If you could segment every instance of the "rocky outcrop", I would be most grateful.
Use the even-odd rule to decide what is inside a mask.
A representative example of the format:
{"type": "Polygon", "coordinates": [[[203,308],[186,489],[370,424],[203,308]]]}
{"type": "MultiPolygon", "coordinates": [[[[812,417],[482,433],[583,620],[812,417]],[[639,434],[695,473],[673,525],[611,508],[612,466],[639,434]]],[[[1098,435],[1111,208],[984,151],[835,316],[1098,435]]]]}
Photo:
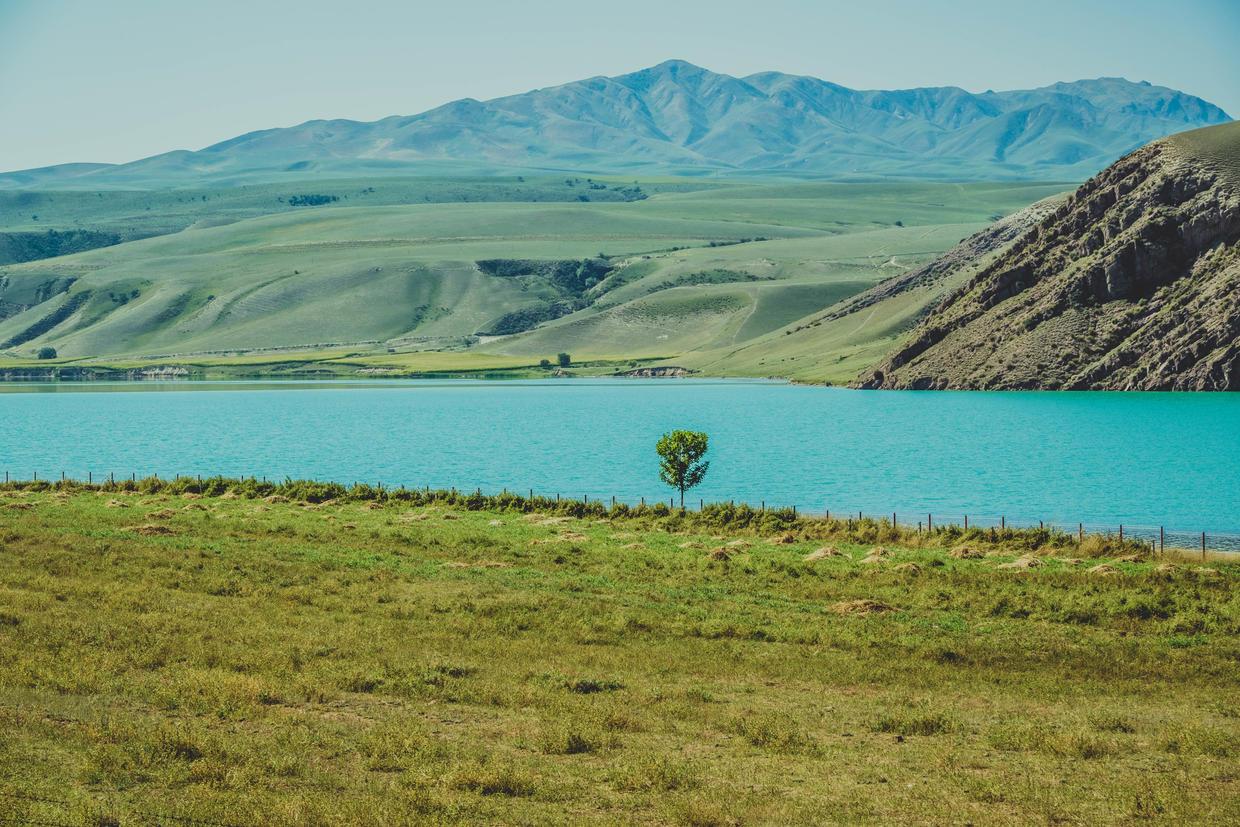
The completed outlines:
{"type": "Polygon", "coordinates": [[[1129,155],[1095,177],[927,315],[903,346],[856,383],[861,387],[928,389],[967,388],[1157,389],[1240,390],[1240,245],[1240,124],[1226,124],[1158,141],[1129,155]]]}

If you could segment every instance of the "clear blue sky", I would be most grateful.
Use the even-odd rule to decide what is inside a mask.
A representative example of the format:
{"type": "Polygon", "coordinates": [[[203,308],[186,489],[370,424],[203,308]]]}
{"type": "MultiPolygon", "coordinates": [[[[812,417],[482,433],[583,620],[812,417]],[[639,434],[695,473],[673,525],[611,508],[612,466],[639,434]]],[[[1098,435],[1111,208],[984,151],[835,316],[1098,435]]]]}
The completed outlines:
{"type": "Polygon", "coordinates": [[[177,148],[195,149],[243,132],[328,116],[369,120],[392,114],[412,114],[460,97],[488,98],[597,75],[622,73],[676,57],[737,76],[768,69],[818,76],[856,89],[956,85],[971,90],[1025,88],[1084,77],[1119,76],[1170,86],[1204,97],[1240,118],[1240,0],[1042,0],[1031,2],[892,0],[631,0],[603,3],[586,0],[410,0],[214,0],[195,4],[164,0],[0,0],[0,169],[9,170],[72,161],[126,161],[177,148]]]}

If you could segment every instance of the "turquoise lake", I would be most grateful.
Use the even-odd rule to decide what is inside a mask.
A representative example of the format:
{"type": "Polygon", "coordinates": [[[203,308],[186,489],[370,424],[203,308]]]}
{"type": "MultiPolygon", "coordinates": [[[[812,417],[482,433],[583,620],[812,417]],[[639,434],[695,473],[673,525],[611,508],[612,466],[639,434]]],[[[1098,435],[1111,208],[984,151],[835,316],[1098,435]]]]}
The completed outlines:
{"type": "Polygon", "coordinates": [[[1023,525],[1043,520],[1066,526],[1166,525],[1187,531],[1240,532],[1240,394],[865,392],[754,381],[656,380],[451,381],[256,383],[9,384],[0,387],[0,469],[17,478],[151,475],[254,475],[499,491],[503,488],[580,498],[666,499],[670,493],[658,480],[654,443],[661,432],[678,427],[705,431],[711,436],[711,470],[692,498],[797,506],[807,512],[899,514],[901,520],[970,518],[986,526],[1000,516],[1023,525]]]}

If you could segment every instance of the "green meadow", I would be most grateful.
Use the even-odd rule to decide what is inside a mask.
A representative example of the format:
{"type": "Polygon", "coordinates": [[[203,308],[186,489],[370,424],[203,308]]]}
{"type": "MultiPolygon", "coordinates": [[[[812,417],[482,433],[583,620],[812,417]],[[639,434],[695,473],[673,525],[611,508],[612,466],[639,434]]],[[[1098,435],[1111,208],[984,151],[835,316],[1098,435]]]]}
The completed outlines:
{"type": "Polygon", "coordinates": [[[1233,698],[1240,618],[1240,565],[1171,555],[1150,559],[1139,545],[1031,531],[898,531],[880,522],[825,521],[724,506],[682,516],[670,510],[315,485],[180,481],[104,487],[11,486],[0,496],[0,820],[52,824],[208,823],[213,824],[623,823],[688,825],[870,823],[1220,824],[1240,821],[1240,721],[1233,698]]]}
{"type": "Polygon", "coordinates": [[[662,362],[722,375],[771,375],[833,382],[888,346],[933,295],[922,295],[907,307],[883,307],[833,337],[797,338],[803,361],[789,360],[781,337],[803,320],[894,275],[919,267],[991,221],[1064,188],[1057,184],[1005,184],[626,181],[569,178],[517,180],[346,181],[315,184],[324,203],[290,207],[308,196],[270,185],[204,191],[0,193],[0,230],[30,233],[35,224],[62,232],[85,228],[126,235],[119,244],[0,267],[0,356],[7,366],[63,367],[176,364],[196,371],[243,372],[238,356],[256,373],[321,372],[334,375],[365,370],[418,374],[426,352],[469,354],[462,362],[497,371],[523,370],[564,350],[581,362],[662,362]],[[42,347],[55,348],[57,359],[42,364],[33,358],[42,347]]]}

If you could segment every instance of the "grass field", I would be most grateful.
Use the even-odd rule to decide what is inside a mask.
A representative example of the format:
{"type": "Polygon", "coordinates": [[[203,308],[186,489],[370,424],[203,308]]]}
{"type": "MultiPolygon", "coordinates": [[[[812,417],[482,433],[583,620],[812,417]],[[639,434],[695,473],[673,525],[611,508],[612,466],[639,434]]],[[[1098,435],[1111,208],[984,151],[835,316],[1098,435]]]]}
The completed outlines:
{"type": "Polygon", "coordinates": [[[337,206],[377,206],[491,202],[575,202],[583,195],[595,202],[616,202],[637,196],[691,189],[709,189],[719,185],[697,182],[645,181],[634,191],[632,181],[576,177],[527,177],[510,175],[483,177],[391,178],[347,178],[191,189],[169,188],[123,190],[74,191],[0,190],[0,232],[38,232],[82,229],[109,230],[128,238],[172,233],[188,227],[225,223],[277,213],[303,213],[316,208],[297,205],[296,197],[311,194],[337,199],[328,203],[337,206]]]}
{"type": "Polygon", "coordinates": [[[0,820],[54,824],[176,823],[170,817],[219,823],[352,824],[445,822],[751,824],[761,823],[1214,824],[1240,820],[1240,722],[1234,702],[1240,609],[1240,565],[1131,560],[1127,549],[1088,537],[1084,547],[1038,533],[899,534],[870,521],[858,526],[722,510],[683,519],[662,511],[626,516],[566,503],[528,514],[521,500],[374,500],[378,491],[289,487],[292,496],[179,496],[185,486],[142,491],[4,490],[0,508],[0,820]]]}
{"type": "MultiPolygon", "coordinates": [[[[992,184],[640,183],[496,182],[492,201],[480,181],[388,182],[340,182],[341,200],[317,207],[292,208],[269,187],[238,188],[221,193],[0,193],[0,200],[37,195],[40,221],[98,228],[122,220],[143,196],[158,201],[151,213],[180,223],[197,215],[193,228],[70,255],[0,267],[0,345],[10,363],[31,359],[40,347],[52,346],[67,363],[193,363],[258,354],[258,365],[312,364],[314,351],[344,351],[359,355],[476,349],[495,362],[531,362],[566,350],[583,361],[668,358],[694,354],[693,363],[717,373],[754,373],[759,366],[728,362],[731,349],[754,342],[894,274],[919,266],[993,219],[1058,189],[1058,185],[992,184]],[[497,275],[483,266],[487,261],[600,262],[607,274],[597,283],[569,287],[539,274],[497,275]],[[548,202],[593,185],[614,196],[608,203],[548,202]],[[513,312],[534,314],[522,327],[502,327],[513,312]],[[626,202],[618,189],[635,186],[648,198],[626,202]],[[477,337],[499,326],[505,338],[477,337]],[[288,359],[268,360],[277,351],[287,351],[288,359]]],[[[817,350],[815,365],[836,365],[836,353],[817,350]]],[[[10,224],[29,231],[10,204],[10,224]]],[[[342,369],[337,363],[316,368],[333,374],[342,369]]]]}

